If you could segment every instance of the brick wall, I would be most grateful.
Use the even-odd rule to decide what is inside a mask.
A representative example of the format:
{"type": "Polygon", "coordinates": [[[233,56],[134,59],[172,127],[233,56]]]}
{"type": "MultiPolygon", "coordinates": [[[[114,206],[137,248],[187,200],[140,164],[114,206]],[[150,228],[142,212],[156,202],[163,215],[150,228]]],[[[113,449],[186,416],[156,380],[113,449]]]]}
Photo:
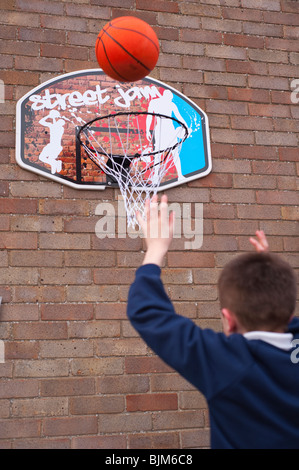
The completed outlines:
{"type": "Polygon", "coordinates": [[[115,203],[119,192],[110,188],[105,192],[76,191],[23,170],[15,163],[15,106],[18,99],[35,86],[62,73],[96,67],[94,45],[98,31],[111,18],[128,14],[138,16],[151,24],[159,36],[161,52],[158,64],[152,75],[184,93],[206,111],[210,119],[213,169],[209,176],[168,192],[171,202],[204,202],[204,240],[200,251],[185,251],[175,242],[167,257],[163,274],[166,285],[178,311],[205,327],[220,328],[216,284],[218,274],[225,262],[240,251],[250,250],[248,238],[257,229],[264,229],[268,236],[272,250],[282,254],[294,267],[298,267],[298,181],[299,93],[291,95],[299,76],[299,2],[291,0],[69,0],[58,1],[31,0],[2,0],[0,16],[0,77],[5,85],[5,102],[0,104],[1,145],[0,150],[0,295],[4,298],[1,310],[0,337],[5,342],[6,360],[0,367],[0,448],[197,448],[209,446],[209,420],[204,398],[153,354],[135,333],[126,318],[126,303],[128,288],[143,257],[141,239],[98,239],[95,234],[95,208],[101,198],[115,203]]]}

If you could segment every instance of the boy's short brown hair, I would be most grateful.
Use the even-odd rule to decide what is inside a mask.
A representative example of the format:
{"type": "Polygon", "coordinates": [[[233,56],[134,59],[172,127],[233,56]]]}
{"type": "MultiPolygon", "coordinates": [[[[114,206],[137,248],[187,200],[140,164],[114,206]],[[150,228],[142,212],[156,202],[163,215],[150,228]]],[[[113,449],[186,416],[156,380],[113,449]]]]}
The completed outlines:
{"type": "Polygon", "coordinates": [[[227,264],[224,268],[218,280],[219,297],[221,308],[226,308],[233,312],[247,331],[260,330],[276,331],[280,329],[285,329],[295,309],[296,299],[296,278],[293,270],[287,262],[275,254],[263,252],[261,253],[251,253],[238,256],[227,264]]]}

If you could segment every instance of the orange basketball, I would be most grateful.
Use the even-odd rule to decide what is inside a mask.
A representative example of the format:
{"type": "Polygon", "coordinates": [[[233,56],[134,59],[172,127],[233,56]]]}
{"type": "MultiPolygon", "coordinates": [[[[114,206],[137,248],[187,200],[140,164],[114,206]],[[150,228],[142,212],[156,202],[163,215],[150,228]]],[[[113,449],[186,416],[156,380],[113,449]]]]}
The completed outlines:
{"type": "Polygon", "coordinates": [[[128,16],[116,18],[105,25],[98,35],[95,47],[96,56],[99,64],[103,71],[112,78],[121,82],[128,82],[140,80],[150,73],[156,65],[159,54],[159,42],[157,36],[151,26],[139,18],[128,16]]]}

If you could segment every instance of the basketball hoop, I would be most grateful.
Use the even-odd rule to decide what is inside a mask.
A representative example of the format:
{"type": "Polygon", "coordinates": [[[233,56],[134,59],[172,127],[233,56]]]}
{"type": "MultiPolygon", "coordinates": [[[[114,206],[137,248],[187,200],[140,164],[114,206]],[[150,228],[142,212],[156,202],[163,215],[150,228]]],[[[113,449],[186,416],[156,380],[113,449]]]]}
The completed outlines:
{"type": "Polygon", "coordinates": [[[146,112],[121,112],[98,117],[85,124],[78,129],[77,138],[90,159],[107,175],[107,184],[111,186],[117,183],[123,197],[127,216],[128,227],[135,227],[138,223],[135,215],[137,210],[143,217],[145,200],[156,194],[159,187],[166,183],[165,176],[171,174],[175,178],[181,146],[188,136],[188,129],[186,125],[173,117],[165,115],[146,112]]]}

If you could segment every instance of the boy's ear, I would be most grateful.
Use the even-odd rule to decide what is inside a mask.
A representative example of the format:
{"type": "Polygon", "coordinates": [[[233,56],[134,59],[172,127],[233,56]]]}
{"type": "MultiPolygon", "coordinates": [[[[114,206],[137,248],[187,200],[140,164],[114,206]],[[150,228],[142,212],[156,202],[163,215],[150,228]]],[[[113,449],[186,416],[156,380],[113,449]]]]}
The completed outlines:
{"type": "Polygon", "coordinates": [[[221,311],[222,314],[223,328],[225,334],[230,334],[234,333],[239,332],[239,324],[236,317],[234,313],[229,310],[230,309],[223,308],[221,311]]]}

